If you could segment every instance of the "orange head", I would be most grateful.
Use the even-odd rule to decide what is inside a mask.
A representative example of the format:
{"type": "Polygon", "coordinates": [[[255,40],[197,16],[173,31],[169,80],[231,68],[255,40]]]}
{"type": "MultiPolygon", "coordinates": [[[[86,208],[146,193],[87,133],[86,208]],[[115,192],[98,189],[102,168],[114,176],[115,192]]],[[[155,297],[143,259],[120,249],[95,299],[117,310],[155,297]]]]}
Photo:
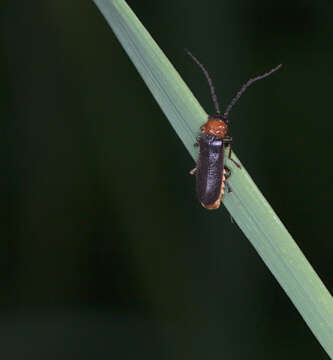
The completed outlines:
{"type": "Polygon", "coordinates": [[[228,131],[228,127],[226,123],[223,119],[222,117],[214,116],[210,116],[205,124],[200,127],[201,131],[208,134],[213,135],[217,137],[222,137],[222,138],[226,135],[228,131]]]}

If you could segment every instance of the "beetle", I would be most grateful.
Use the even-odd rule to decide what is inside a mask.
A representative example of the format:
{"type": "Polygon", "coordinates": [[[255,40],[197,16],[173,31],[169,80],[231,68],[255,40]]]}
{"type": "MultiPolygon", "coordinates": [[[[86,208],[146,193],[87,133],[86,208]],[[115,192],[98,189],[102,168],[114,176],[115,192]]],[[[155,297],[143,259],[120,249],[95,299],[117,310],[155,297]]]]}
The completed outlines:
{"type": "Polygon", "coordinates": [[[267,77],[281,68],[282,64],[280,64],[268,72],[248,80],[241,88],[227,107],[225,112],[221,114],[214,86],[208,72],[195,56],[189,51],[185,49],[188,54],[202,70],[209,84],[212,99],[215,106],[216,115],[209,115],[206,123],[200,127],[202,134],[197,137],[197,144],[199,148],[198,160],[195,168],[189,173],[196,176],[196,190],[198,199],[204,208],[211,210],[219,208],[224,194],[225,187],[227,187],[228,192],[232,192],[231,188],[227,181],[231,174],[231,170],[224,164],[226,146],[229,148],[228,158],[239,168],[242,168],[236,161],[231,158],[232,152],[231,147],[232,137],[228,135],[229,120],[228,116],[231,109],[250,85],[256,81],[267,77]]]}

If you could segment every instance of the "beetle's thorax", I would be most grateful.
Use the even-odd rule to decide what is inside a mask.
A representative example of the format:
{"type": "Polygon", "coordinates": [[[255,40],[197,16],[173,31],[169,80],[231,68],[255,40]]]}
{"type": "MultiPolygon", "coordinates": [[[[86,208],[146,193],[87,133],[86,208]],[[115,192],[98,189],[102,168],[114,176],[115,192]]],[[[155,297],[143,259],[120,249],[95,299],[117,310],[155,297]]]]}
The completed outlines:
{"type": "Polygon", "coordinates": [[[209,116],[208,120],[205,124],[200,127],[201,131],[207,134],[213,135],[221,138],[225,137],[228,131],[228,127],[225,120],[220,116],[209,116]]]}

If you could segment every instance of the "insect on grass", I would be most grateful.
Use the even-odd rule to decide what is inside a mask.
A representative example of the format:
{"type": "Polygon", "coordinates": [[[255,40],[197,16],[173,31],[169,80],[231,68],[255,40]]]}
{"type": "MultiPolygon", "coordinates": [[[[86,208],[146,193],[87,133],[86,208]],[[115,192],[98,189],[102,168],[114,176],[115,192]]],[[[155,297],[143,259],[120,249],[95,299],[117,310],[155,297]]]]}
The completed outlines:
{"type": "Polygon", "coordinates": [[[232,108],[237,102],[248,87],[257,81],[265,78],[281,68],[282,63],[268,72],[248,80],[241,88],[227,107],[225,113],[221,113],[214,86],[212,81],[206,69],[192,53],[185,49],[188,54],[202,70],[209,84],[211,95],[215,108],[215,115],[209,115],[207,122],[200,127],[202,135],[198,136],[197,140],[199,147],[199,154],[196,166],[190,173],[196,176],[196,190],[198,199],[204,208],[211,210],[219,208],[224,194],[225,186],[230,193],[231,188],[227,180],[231,175],[231,171],[224,163],[224,158],[226,147],[229,148],[228,158],[240,169],[240,165],[231,158],[232,152],[231,147],[232,137],[228,135],[228,130],[230,123],[229,118],[229,114],[232,108]]]}

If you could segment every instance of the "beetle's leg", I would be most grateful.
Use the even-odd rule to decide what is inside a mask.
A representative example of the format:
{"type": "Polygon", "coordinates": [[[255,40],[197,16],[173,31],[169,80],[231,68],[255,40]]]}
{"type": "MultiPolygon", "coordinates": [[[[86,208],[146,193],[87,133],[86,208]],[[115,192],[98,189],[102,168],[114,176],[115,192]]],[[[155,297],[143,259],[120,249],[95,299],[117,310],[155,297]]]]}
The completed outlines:
{"type": "MultiPolygon", "coordinates": [[[[224,167],[225,173],[225,183],[227,188],[227,192],[230,193],[232,193],[232,190],[230,186],[228,181],[227,180],[231,175],[231,169],[226,166],[224,167]]],[[[230,213],[230,217],[231,223],[234,223],[233,219],[230,213]]]]}
{"type": "Polygon", "coordinates": [[[226,179],[225,182],[227,189],[228,193],[232,193],[232,190],[230,186],[228,181],[226,179]]]}
{"type": "Polygon", "coordinates": [[[240,169],[241,167],[236,161],[231,158],[232,152],[231,146],[229,144],[229,150],[228,159],[230,160],[240,169]]]}
{"type": "Polygon", "coordinates": [[[190,175],[195,175],[197,171],[197,167],[194,168],[190,171],[190,175]]]}
{"type": "Polygon", "coordinates": [[[224,166],[225,173],[225,177],[226,181],[231,175],[231,171],[230,168],[229,168],[226,166],[224,166]]]}
{"type": "Polygon", "coordinates": [[[193,145],[196,147],[199,146],[198,142],[199,142],[200,136],[201,135],[197,136],[196,140],[198,141],[193,145]]]}
{"type": "Polygon", "coordinates": [[[231,169],[226,166],[224,166],[224,177],[225,177],[224,181],[226,185],[228,193],[231,193],[232,191],[231,187],[230,186],[228,181],[227,180],[231,175],[231,169]]]}

